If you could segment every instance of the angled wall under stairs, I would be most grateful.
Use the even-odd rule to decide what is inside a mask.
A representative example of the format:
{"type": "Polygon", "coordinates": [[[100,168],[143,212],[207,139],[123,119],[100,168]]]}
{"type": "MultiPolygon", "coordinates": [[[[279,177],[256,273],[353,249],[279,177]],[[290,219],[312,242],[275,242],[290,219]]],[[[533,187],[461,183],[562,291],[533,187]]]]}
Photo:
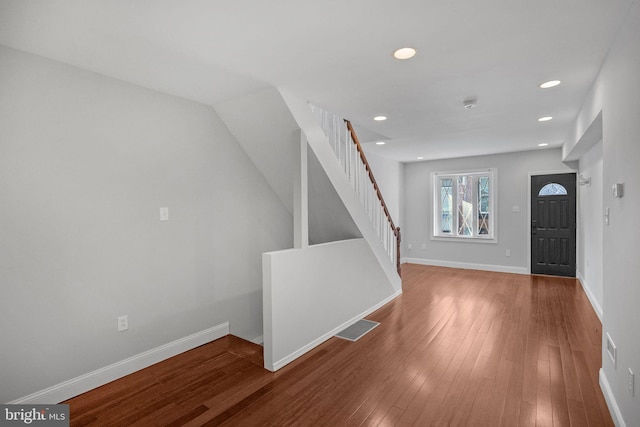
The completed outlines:
{"type": "MultiPolygon", "coordinates": [[[[294,173],[300,161],[300,129],[280,94],[274,87],[242,97],[232,99],[217,105],[215,109],[237,141],[248,155],[290,213],[294,215],[294,173]]],[[[309,244],[316,244],[361,237],[361,233],[351,217],[315,155],[310,151],[308,155],[308,180],[309,244]]]]}

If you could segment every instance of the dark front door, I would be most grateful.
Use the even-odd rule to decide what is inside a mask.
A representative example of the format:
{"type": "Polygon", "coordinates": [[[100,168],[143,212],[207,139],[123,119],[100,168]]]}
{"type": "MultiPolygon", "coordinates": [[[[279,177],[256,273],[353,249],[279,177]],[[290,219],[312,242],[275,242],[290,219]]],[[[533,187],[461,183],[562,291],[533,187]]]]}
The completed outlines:
{"type": "Polygon", "coordinates": [[[575,277],[576,271],[576,174],[571,172],[566,174],[537,175],[531,177],[531,273],[575,277]]]}

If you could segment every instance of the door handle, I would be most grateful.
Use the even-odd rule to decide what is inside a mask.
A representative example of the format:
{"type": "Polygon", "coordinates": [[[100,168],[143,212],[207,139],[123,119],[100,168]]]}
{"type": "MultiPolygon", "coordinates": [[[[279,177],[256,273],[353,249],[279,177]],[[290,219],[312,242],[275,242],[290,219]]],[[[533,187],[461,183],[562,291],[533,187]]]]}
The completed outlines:
{"type": "Polygon", "coordinates": [[[534,235],[537,233],[537,222],[536,220],[532,220],[531,227],[531,234],[534,235]]]}

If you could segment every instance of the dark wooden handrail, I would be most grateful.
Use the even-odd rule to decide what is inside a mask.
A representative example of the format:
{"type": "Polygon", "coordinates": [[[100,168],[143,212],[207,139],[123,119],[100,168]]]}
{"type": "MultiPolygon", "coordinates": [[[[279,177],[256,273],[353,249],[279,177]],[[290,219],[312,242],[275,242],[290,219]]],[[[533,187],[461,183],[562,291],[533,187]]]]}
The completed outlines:
{"type": "Polygon", "coordinates": [[[353,127],[350,121],[345,119],[345,123],[353,141],[356,146],[362,162],[365,166],[367,173],[382,207],[390,226],[393,230],[394,234],[396,237],[396,263],[398,274],[401,272],[400,261],[400,244],[401,238],[400,227],[396,227],[392,219],[379,187],[376,181],[371,168],[366,158],[366,156],[353,127]]]}

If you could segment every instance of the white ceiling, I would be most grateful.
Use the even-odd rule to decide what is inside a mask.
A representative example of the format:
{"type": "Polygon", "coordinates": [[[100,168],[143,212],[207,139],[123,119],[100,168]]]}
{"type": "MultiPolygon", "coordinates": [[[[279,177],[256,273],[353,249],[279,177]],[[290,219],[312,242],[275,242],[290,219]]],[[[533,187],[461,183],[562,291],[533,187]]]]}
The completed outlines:
{"type": "Polygon", "coordinates": [[[140,85],[211,105],[270,86],[283,87],[314,103],[346,117],[361,129],[361,139],[371,144],[378,134],[388,140],[386,145],[369,147],[373,152],[401,161],[413,161],[419,156],[429,159],[536,149],[539,142],[561,145],[633,0],[363,0],[235,0],[0,0],[0,44],[40,55],[140,85]],[[393,60],[392,51],[405,45],[418,49],[418,56],[408,61],[393,60]],[[555,89],[540,90],[537,84],[552,79],[561,79],[564,83],[555,89]],[[478,97],[478,107],[467,111],[461,106],[465,97],[478,97]],[[372,117],[382,113],[390,118],[384,122],[373,122],[372,117]],[[552,122],[538,123],[536,119],[544,115],[555,116],[552,122]]]}

